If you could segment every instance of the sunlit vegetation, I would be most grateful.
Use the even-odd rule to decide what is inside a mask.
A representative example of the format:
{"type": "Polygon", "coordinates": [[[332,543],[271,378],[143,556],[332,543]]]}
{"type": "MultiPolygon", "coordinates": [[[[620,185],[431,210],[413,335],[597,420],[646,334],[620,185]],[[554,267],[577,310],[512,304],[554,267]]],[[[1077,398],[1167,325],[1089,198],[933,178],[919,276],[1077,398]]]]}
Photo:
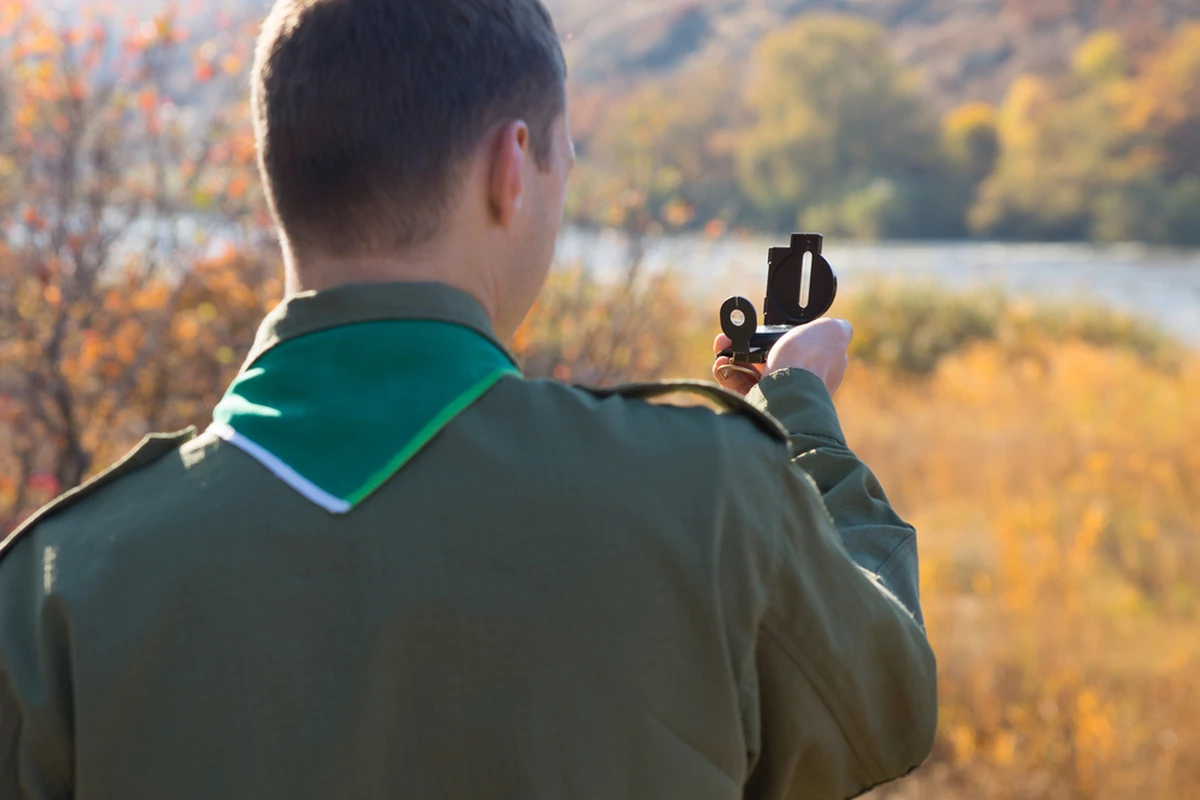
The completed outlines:
{"type": "Polygon", "coordinates": [[[858,361],[839,395],[839,407],[853,447],[877,471],[898,508],[921,532],[924,609],[940,666],[941,725],[935,757],[923,771],[880,796],[923,798],[1175,798],[1200,792],[1200,706],[1197,568],[1200,564],[1200,458],[1196,447],[1200,421],[1200,358],[1191,353],[1170,367],[1146,359],[1140,337],[1103,344],[1036,325],[1015,341],[983,339],[942,357],[930,372],[917,378],[858,361]]]}
{"type": "Polygon", "coordinates": [[[806,15],[762,39],[748,64],[696,65],[613,101],[614,110],[601,126],[579,131],[586,158],[571,215],[579,222],[609,224],[639,217],[666,230],[716,224],[785,232],[797,227],[862,238],[955,238],[964,236],[1198,244],[1200,238],[1200,24],[1185,25],[1134,51],[1117,31],[1099,30],[1077,48],[1068,74],[1021,76],[997,106],[973,102],[939,115],[916,73],[902,68],[889,52],[887,30],[853,16],[806,15]]]}
{"type": "Polygon", "coordinates": [[[232,376],[267,302],[279,300],[281,284],[254,172],[254,145],[246,121],[242,76],[248,46],[221,50],[211,41],[191,41],[173,15],[123,22],[107,16],[56,19],[28,0],[5,0],[0,3],[0,49],[6,69],[4,138],[0,144],[0,214],[6,236],[0,252],[0,517],[7,527],[39,504],[105,465],[145,432],[199,422],[232,376]]]}

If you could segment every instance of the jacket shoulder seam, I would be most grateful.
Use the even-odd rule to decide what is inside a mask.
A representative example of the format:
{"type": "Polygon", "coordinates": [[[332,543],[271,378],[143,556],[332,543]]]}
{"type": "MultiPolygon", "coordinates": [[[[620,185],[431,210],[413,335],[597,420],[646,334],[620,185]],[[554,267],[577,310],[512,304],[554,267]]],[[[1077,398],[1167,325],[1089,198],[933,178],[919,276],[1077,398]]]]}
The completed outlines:
{"type": "Polygon", "coordinates": [[[716,405],[720,410],[747,418],[762,432],[779,442],[787,444],[789,440],[787,432],[781,423],[768,413],[756,407],[744,398],[713,383],[701,381],[666,381],[662,382],[631,383],[608,387],[579,385],[575,387],[601,399],[616,397],[645,401],[668,397],[675,394],[690,394],[700,396],[716,405]]]}
{"type": "Polygon", "coordinates": [[[11,551],[18,541],[44,521],[65,510],[121,478],[133,473],[155,462],[196,436],[196,429],[192,427],[179,432],[163,434],[150,434],[144,437],[139,444],[114,464],[97,475],[56,498],[38,510],[0,542],[0,561],[11,551]]]}

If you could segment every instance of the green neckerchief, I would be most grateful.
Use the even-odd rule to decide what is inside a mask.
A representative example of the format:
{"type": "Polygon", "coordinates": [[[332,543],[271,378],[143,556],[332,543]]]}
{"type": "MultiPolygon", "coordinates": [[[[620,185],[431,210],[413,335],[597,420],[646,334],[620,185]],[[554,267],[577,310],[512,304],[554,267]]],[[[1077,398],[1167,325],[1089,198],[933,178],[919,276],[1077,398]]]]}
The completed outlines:
{"type": "Polygon", "coordinates": [[[275,342],[248,363],[214,411],[213,433],[250,454],[300,494],[333,514],[347,513],[393,476],[452,420],[506,375],[521,375],[505,351],[482,332],[451,322],[422,319],[384,319],[339,325],[275,342]]]}

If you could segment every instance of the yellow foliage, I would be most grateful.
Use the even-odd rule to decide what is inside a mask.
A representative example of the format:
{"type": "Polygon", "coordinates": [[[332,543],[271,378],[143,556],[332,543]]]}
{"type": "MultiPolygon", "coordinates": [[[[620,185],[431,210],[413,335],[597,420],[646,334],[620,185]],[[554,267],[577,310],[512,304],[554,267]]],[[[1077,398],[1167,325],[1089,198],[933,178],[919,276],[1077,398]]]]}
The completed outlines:
{"type": "Polygon", "coordinates": [[[986,342],[943,359],[929,378],[897,382],[875,366],[854,366],[837,399],[852,445],[876,471],[900,512],[916,525],[921,536],[924,608],[941,669],[942,739],[932,764],[904,783],[876,795],[991,798],[1044,797],[1162,800],[1200,793],[1200,751],[1182,751],[1179,742],[1200,742],[1200,628],[1197,624],[1200,552],[1194,545],[1200,513],[1200,403],[1200,357],[1192,355],[1172,371],[1152,366],[1132,353],[1076,342],[1048,342],[1027,371],[1002,342],[986,342]]]}
{"type": "Polygon", "coordinates": [[[1077,77],[1093,84],[1123,78],[1129,70],[1124,45],[1120,36],[1116,31],[1102,30],[1092,34],[1074,53],[1072,59],[1072,67],[1077,77]]]}
{"type": "Polygon", "coordinates": [[[1156,132],[1185,122],[1197,114],[1195,91],[1196,82],[1200,75],[1200,23],[1193,23],[1181,27],[1163,49],[1154,53],[1146,67],[1138,77],[1137,88],[1125,120],[1126,127],[1130,130],[1156,132]]]}
{"type": "Polygon", "coordinates": [[[1001,139],[1006,149],[1018,150],[1035,146],[1039,140],[1040,127],[1039,123],[1047,113],[1054,100],[1052,91],[1045,81],[1033,75],[1022,75],[1011,85],[998,115],[998,127],[1001,139]]]}
{"type": "Polygon", "coordinates": [[[955,109],[948,114],[943,124],[949,134],[966,135],[975,130],[993,128],[997,125],[997,111],[991,104],[975,102],[966,104],[955,109]]]}

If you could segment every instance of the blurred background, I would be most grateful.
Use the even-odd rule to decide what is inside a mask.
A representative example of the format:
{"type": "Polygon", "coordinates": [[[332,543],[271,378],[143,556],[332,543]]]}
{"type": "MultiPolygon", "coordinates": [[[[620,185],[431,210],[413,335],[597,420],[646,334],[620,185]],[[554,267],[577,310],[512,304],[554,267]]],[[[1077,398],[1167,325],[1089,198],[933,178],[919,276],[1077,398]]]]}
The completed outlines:
{"type": "MultiPolygon", "coordinates": [[[[941,668],[941,731],[932,761],[912,778],[875,792],[878,798],[1200,798],[1200,248],[1200,0],[549,0],[571,63],[572,121],[580,156],[552,283],[513,345],[529,374],[590,383],[708,375],[719,304],[730,293],[761,297],[768,249],[796,230],[821,231],[844,291],[833,311],[856,324],[852,371],[837,400],[852,447],[875,469],[899,511],[921,531],[924,607],[941,668]]],[[[258,186],[246,105],[247,67],[264,0],[0,0],[0,532],[115,459],[148,431],[202,425],[246,354],[259,319],[282,298],[279,257],[258,186]]]]}

